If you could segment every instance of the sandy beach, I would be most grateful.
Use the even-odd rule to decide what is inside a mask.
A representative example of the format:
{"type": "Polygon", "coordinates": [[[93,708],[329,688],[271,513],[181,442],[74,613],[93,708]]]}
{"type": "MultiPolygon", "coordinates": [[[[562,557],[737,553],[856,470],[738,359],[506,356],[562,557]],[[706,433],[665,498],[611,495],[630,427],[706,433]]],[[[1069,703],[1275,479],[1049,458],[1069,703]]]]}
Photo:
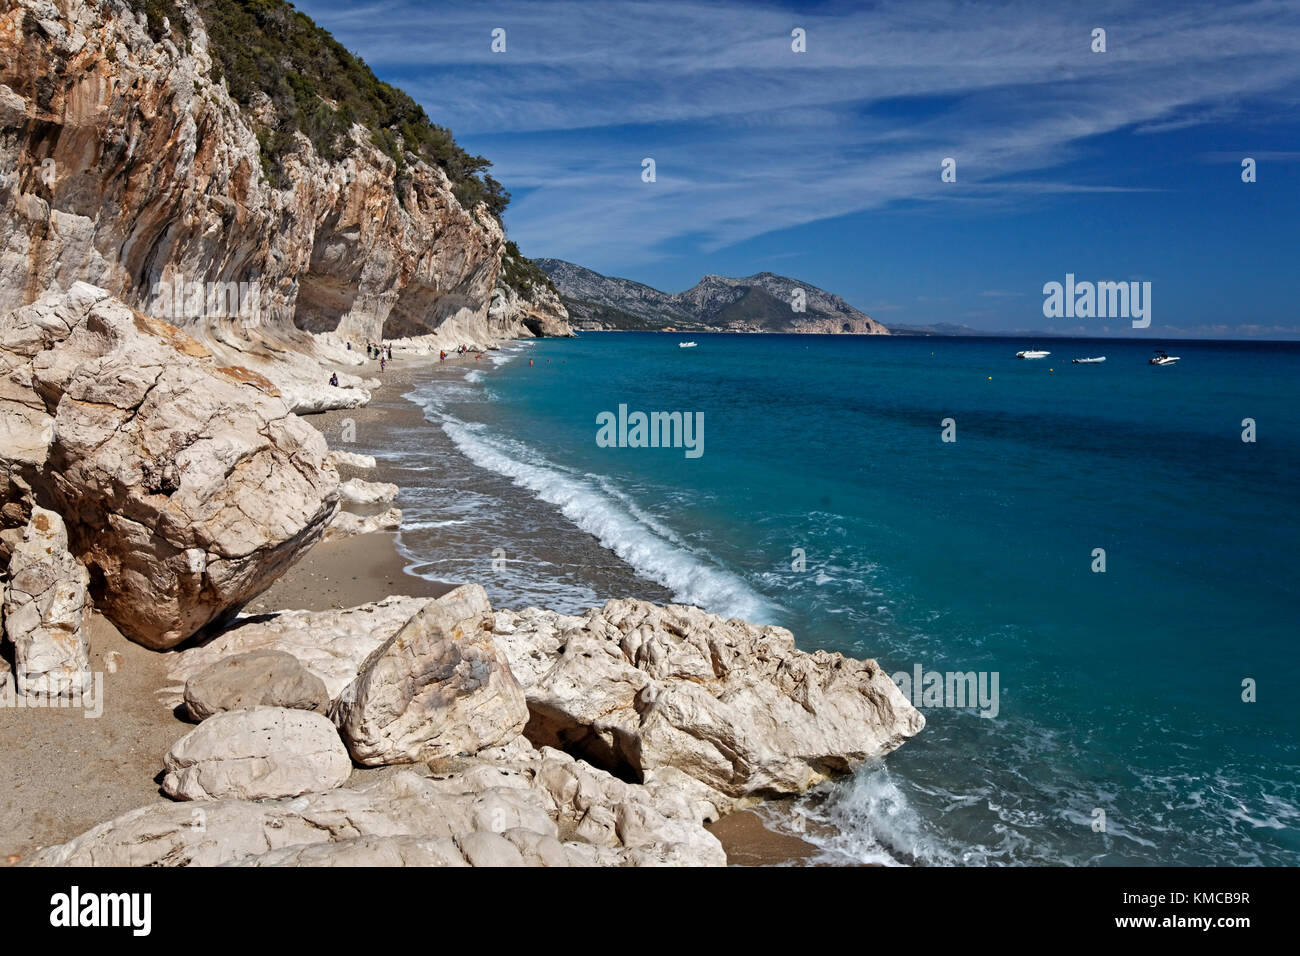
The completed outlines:
{"type": "MultiPolygon", "coordinates": [[[[313,593],[317,586],[327,589],[330,600],[321,607],[342,607],[372,601],[391,593],[435,596],[462,582],[432,583],[404,571],[408,564],[394,547],[395,535],[383,534],[326,543],[315,548],[309,558],[283,578],[257,602],[255,609],[268,610],[274,607],[316,607],[310,602],[327,596],[313,593]]],[[[469,356],[451,356],[442,364],[433,359],[398,360],[384,374],[384,388],[371,405],[356,409],[321,413],[308,419],[328,437],[332,447],[347,448],[339,443],[345,421],[354,423],[357,435],[380,434],[395,427],[425,423],[421,409],[407,401],[394,401],[438,367],[482,368],[490,376],[492,365],[469,356]]],[[[758,811],[746,810],[731,814],[708,827],[722,843],[732,866],[803,865],[814,857],[818,849],[796,836],[768,829],[758,811]]],[[[417,476],[380,458],[375,469],[355,471],[341,467],[340,476],[395,483],[404,488],[417,476]]],[[[765,807],[765,813],[781,816],[787,805],[779,802],[765,807]]]]}
{"type": "MultiPolygon", "coordinates": [[[[88,718],[83,710],[0,708],[0,774],[11,783],[0,800],[0,861],[12,865],[37,848],[65,841],[114,816],[165,798],[158,787],[164,753],[194,726],[164,706],[158,692],[166,686],[170,652],[157,653],[126,640],[106,618],[95,612],[91,627],[92,671],[103,676],[102,716],[88,718]]],[[[246,613],[344,608],[379,600],[390,595],[438,597],[460,582],[431,581],[407,572],[409,562],[399,553],[395,533],[383,532],[325,540],[244,609],[246,613]]],[[[422,410],[401,398],[438,360],[422,357],[403,360],[399,352],[382,376],[382,386],[369,406],[307,416],[307,420],[324,433],[332,448],[349,448],[341,439],[345,424],[371,439],[396,426],[422,423],[422,410]]],[[[711,825],[733,865],[784,865],[804,863],[816,853],[815,847],[795,837],[768,830],[757,812],[743,810],[711,825]]],[[[408,485],[414,476],[381,459],[374,469],[361,470],[340,466],[340,476],[408,485]]],[[[491,368],[470,356],[447,359],[448,364],[491,368]]],[[[357,769],[353,780],[370,779],[386,771],[357,769]]]]}

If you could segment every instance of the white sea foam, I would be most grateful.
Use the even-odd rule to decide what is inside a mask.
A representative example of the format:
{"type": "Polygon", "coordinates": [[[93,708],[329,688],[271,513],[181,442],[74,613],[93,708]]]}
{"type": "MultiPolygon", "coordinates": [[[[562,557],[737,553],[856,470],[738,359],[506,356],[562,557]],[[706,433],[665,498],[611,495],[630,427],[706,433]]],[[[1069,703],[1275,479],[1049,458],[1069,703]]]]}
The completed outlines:
{"type": "Polygon", "coordinates": [[[470,523],[468,519],[449,519],[445,520],[434,520],[426,521],[404,522],[402,526],[402,530],[407,531],[431,530],[439,528],[463,525],[470,523]]]}
{"type": "Polygon", "coordinates": [[[825,862],[854,862],[896,866],[912,864],[951,865],[970,861],[961,859],[952,847],[943,845],[942,839],[931,833],[885,765],[877,761],[861,768],[847,781],[831,785],[827,798],[819,805],[800,808],[808,817],[830,828],[829,834],[819,830],[800,835],[820,849],[825,862]]]}
{"type": "Polygon", "coordinates": [[[578,474],[550,462],[525,444],[490,434],[483,426],[464,422],[441,411],[437,402],[424,395],[426,410],[467,458],[478,466],[504,476],[542,500],[556,506],[574,525],[596,537],[600,544],[616,554],[640,574],[672,591],[676,600],[728,616],[738,616],[759,623],[773,619],[777,610],[737,574],[718,566],[709,556],[683,544],[678,536],[636,507],[629,507],[626,495],[610,493],[609,480],[601,476],[578,474]]]}

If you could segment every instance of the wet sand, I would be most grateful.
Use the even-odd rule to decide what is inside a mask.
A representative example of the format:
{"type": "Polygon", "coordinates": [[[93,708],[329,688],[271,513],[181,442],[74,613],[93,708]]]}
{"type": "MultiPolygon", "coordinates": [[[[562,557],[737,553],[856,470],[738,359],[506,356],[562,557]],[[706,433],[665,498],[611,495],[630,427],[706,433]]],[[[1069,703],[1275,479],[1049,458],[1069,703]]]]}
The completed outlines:
{"type": "MultiPolygon", "coordinates": [[[[388,540],[387,549],[378,541],[365,545],[375,550],[367,553],[364,562],[367,571],[359,575],[350,570],[363,565],[362,560],[348,561],[343,550],[327,551],[335,541],[316,547],[308,558],[316,567],[298,566],[266,594],[267,607],[308,607],[313,595],[300,593],[299,588],[313,586],[317,576],[335,560],[343,563],[331,586],[350,587],[352,597],[338,607],[376,600],[391,593],[435,596],[462,582],[434,583],[401,571],[406,563],[393,548],[391,534],[364,537],[388,540]]],[[[350,420],[355,427],[358,450],[374,450],[383,444],[382,435],[396,428],[429,427],[420,408],[409,401],[394,401],[430,374],[431,365],[425,364],[407,368],[390,366],[382,392],[371,405],[359,409],[332,411],[306,418],[326,435],[332,448],[350,448],[342,441],[344,424],[350,420]]],[[[816,847],[792,834],[780,833],[768,828],[759,812],[749,810],[732,813],[708,828],[720,840],[732,865],[753,866],[778,865],[807,865],[818,851],[816,847]]],[[[420,479],[419,474],[379,458],[375,469],[362,470],[340,469],[341,476],[393,483],[403,488],[420,479]]],[[[493,367],[485,361],[450,356],[443,365],[482,368],[489,377],[493,367]]],[[[592,551],[601,563],[622,563],[591,540],[592,551]]],[[[436,547],[436,539],[425,538],[421,548],[436,547]]],[[[356,543],[364,540],[355,537],[339,543],[356,543]]],[[[783,810],[778,806],[771,809],[779,815],[783,810]]],[[[417,561],[412,569],[422,569],[417,561]]],[[[626,576],[634,577],[630,567],[626,576]]]]}
{"type": "MultiPolygon", "coordinates": [[[[13,864],[39,847],[63,842],[108,819],[149,803],[166,802],[159,789],[163,756],[174,742],[193,728],[160,702],[159,691],[167,685],[168,654],[148,650],[125,639],[107,619],[95,613],[90,624],[91,669],[103,679],[102,717],[87,717],[84,710],[0,707],[0,778],[8,782],[0,796],[0,865],[13,864]]],[[[324,541],[244,609],[251,613],[291,609],[324,610],[373,602],[393,594],[436,597],[462,582],[429,581],[406,572],[408,563],[398,551],[395,534],[385,532],[324,541]]],[[[371,406],[303,417],[324,433],[331,448],[348,449],[341,430],[354,425],[358,434],[381,435],[385,429],[423,423],[423,411],[410,402],[396,401],[437,359],[402,360],[400,356],[382,376],[382,387],[371,406]]],[[[770,831],[755,811],[742,811],[711,825],[733,865],[777,865],[806,863],[816,849],[796,837],[770,831]]],[[[375,469],[340,468],[341,478],[410,483],[415,476],[381,460],[375,469]]],[[[469,356],[447,362],[491,369],[469,356]]],[[[357,771],[354,783],[375,773],[357,771]]]]}
{"type": "Polygon", "coordinates": [[[816,847],[794,835],[777,832],[766,826],[759,812],[752,810],[743,810],[728,815],[707,827],[723,845],[730,866],[810,865],[818,851],[816,847]]]}
{"type": "MultiPolygon", "coordinates": [[[[163,756],[175,741],[194,728],[161,703],[158,691],[168,684],[169,653],[149,650],[124,638],[107,618],[94,612],[89,626],[91,672],[102,676],[102,716],[86,717],[100,706],[96,701],[86,709],[0,707],[0,776],[7,784],[0,792],[0,865],[12,864],[39,847],[64,842],[117,815],[154,802],[166,802],[159,789],[163,756]]],[[[324,541],[244,609],[249,613],[293,609],[322,610],[372,602],[391,594],[434,597],[446,592],[450,586],[407,575],[392,532],[324,541]]],[[[390,371],[384,375],[384,391],[391,393],[402,384],[402,377],[390,371]]],[[[344,469],[344,475],[384,480],[380,475],[344,469]]],[[[362,420],[368,410],[358,409],[346,414],[362,420]]],[[[305,418],[320,427],[320,415],[305,418]]]]}

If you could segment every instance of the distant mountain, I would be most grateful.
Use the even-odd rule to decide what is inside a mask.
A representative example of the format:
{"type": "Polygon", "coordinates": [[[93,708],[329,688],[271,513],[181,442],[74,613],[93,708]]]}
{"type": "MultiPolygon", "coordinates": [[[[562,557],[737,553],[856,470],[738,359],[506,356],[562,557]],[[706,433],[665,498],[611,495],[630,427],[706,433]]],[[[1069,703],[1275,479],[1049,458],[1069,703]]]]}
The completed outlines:
{"type": "Polygon", "coordinates": [[[707,274],[693,288],[681,293],[666,293],[638,282],[606,276],[564,260],[540,258],[533,261],[550,277],[568,310],[573,327],[580,329],[779,332],[890,334],[887,328],[849,305],[838,296],[799,280],[764,272],[741,279],[707,274]],[[793,307],[801,290],[803,310],[793,307]]]}
{"type": "Polygon", "coordinates": [[[929,325],[917,325],[895,324],[890,326],[891,332],[898,335],[944,336],[944,337],[965,336],[995,335],[1000,333],[974,329],[967,326],[950,323],[938,323],[929,325]]]}

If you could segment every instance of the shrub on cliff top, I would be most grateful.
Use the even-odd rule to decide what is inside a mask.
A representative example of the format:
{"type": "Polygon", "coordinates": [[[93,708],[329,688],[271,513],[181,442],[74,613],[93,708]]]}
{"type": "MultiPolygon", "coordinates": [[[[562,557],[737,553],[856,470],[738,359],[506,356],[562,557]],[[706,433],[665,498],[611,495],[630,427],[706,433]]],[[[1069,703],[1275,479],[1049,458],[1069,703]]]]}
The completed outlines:
{"type": "MultiPolygon", "coordinates": [[[[469,211],[481,201],[498,219],[509,201],[509,194],[485,171],[491,163],[458,147],[448,129],[432,123],[421,106],[404,92],[378,79],[367,65],[286,0],[192,0],[208,31],[215,80],[225,79],[232,98],[246,108],[260,91],[272,99],[277,118],[273,128],[258,130],[264,168],[276,183],[283,181],[282,159],[292,147],[294,132],[305,134],[321,157],[333,161],[345,155],[349,128],[359,122],[370,131],[372,143],[396,162],[399,195],[405,189],[406,152],[441,167],[451,180],[456,199],[469,211]]],[[[157,39],[165,16],[173,28],[185,30],[176,0],[128,0],[147,15],[150,31],[157,39]]]]}
{"type": "Polygon", "coordinates": [[[541,286],[558,295],[558,291],[550,278],[531,260],[523,256],[515,242],[507,240],[502,260],[501,280],[522,296],[527,296],[534,286],[541,286]]]}

